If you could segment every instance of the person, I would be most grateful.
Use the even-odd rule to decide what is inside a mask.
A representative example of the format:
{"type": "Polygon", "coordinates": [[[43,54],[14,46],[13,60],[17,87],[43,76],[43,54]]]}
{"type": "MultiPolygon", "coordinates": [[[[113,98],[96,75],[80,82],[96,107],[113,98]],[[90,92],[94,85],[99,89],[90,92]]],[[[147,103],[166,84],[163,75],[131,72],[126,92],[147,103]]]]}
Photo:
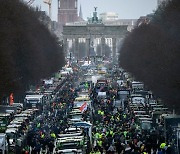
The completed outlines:
{"type": "Polygon", "coordinates": [[[96,145],[94,149],[94,154],[101,154],[101,153],[98,147],[96,145]]]}
{"type": "Polygon", "coordinates": [[[166,143],[164,142],[160,144],[160,148],[163,149],[166,147],[166,143]]]}
{"type": "Polygon", "coordinates": [[[53,141],[49,141],[51,142],[48,144],[50,154],[53,153],[54,145],[53,141]]]}
{"type": "Polygon", "coordinates": [[[103,148],[102,145],[103,143],[101,139],[98,139],[97,142],[97,146],[100,152],[103,152],[103,148]]]}
{"type": "Polygon", "coordinates": [[[53,139],[56,139],[56,135],[53,131],[50,135],[53,139]]]}
{"type": "Polygon", "coordinates": [[[41,124],[39,123],[37,123],[36,127],[39,128],[41,127],[41,124]]]}
{"type": "Polygon", "coordinates": [[[10,138],[8,134],[7,136],[7,142],[9,147],[10,143],[10,139],[9,141],[10,138]]]}
{"type": "Polygon", "coordinates": [[[116,150],[118,154],[120,154],[123,150],[124,149],[120,141],[117,141],[115,144],[116,150]]]}
{"type": "Polygon", "coordinates": [[[113,145],[111,144],[108,149],[107,152],[107,154],[114,154],[115,153],[115,149],[113,145]]]}
{"type": "Polygon", "coordinates": [[[95,154],[94,150],[93,150],[88,154],[95,154]]]}
{"type": "Polygon", "coordinates": [[[126,146],[124,154],[131,154],[132,149],[131,148],[129,144],[126,145],[128,146],[126,146]]]}
{"type": "Polygon", "coordinates": [[[166,154],[173,154],[173,151],[171,145],[168,145],[166,150],[166,154]]]}
{"type": "Polygon", "coordinates": [[[23,154],[29,154],[29,149],[30,151],[29,146],[27,146],[23,148],[22,153],[23,154]]]}
{"type": "Polygon", "coordinates": [[[40,154],[41,146],[39,141],[37,141],[37,143],[34,148],[34,150],[35,154],[40,154]]]}
{"type": "Polygon", "coordinates": [[[163,152],[161,148],[158,148],[158,150],[157,154],[163,154],[163,152]]]}

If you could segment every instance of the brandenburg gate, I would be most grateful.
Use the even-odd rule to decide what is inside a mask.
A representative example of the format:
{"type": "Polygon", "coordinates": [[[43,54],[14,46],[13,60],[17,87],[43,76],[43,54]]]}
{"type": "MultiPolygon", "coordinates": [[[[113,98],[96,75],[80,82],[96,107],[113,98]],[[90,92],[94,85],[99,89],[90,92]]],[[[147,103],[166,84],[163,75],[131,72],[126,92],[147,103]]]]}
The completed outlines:
{"type": "Polygon", "coordinates": [[[127,31],[128,25],[107,25],[103,24],[101,20],[98,20],[96,9],[95,7],[95,12],[93,13],[93,17],[90,19],[89,20],[86,25],[67,25],[63,26],[63,32],[64,52],[67,56],[67,49],[68,41],[66,41],[70,39],[74,40],[75,48],[74,53],[75,51],[74,55],[78,60],[79,39],[83,39],[82,38],[85,40],[86,46],[85,55],[88,56],[89,54],[91,42],[91,40],[96,38],[100,38],[101,42],[101,56],[105,55],[104,54],[105,48],[105,39],[108,38],[112,38],[112,54],[113,60],[117,57],[116,53],[117,47],[117,40],[120,39],[124,38],[128,31],[128,29],[127,31]]]}

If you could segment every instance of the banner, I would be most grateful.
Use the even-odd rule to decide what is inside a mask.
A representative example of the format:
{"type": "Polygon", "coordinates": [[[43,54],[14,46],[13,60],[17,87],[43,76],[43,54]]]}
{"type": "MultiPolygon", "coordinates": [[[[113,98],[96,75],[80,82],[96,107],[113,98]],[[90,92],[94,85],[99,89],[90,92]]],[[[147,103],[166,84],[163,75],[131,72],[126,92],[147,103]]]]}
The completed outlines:
{"type": "Polygon", "coordinates": [[[83,103],[81,107],[79,108],[82,113],[87,110],[87,103],[85,103],[87,102],[83,103]]]}

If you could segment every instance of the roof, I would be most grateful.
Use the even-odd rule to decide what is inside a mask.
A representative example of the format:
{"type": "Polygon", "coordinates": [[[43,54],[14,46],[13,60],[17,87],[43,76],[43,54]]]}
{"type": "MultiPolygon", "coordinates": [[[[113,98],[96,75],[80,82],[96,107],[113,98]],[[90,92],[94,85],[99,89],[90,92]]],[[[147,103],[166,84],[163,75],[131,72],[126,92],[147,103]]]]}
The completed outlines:
{"type": "Polygon", "coordinates": [[[17,132],[18,129],[16,128],[8,128],[6,131],[6,133],[13,133],[17,132]]]}
{"type": "Polygon", "coordinates": [[[42,95],[26,95],[26,99],[29,98],[42,98],[44,96],[42,95]]]}
{"type": "Polygon", "coordinates": [[[75,101],[89,101],[90,99],[90,97],[88,96],[79,96],[81,97],[77,97],[76,96],[75,101]]]}
{"type": "Polygon", "coordinates": [[[91,127],[93,125],[91,123],[87,122],[78,122],[74,124],[76,127],[91,127]]]}

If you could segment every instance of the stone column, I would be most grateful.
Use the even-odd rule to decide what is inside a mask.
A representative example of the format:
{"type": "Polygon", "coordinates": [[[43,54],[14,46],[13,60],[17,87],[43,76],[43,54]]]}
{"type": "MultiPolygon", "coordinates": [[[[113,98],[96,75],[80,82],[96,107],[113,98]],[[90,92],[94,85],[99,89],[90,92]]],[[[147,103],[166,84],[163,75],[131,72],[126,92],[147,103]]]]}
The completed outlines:
{"type": "Polygon", "coordinates": [[[85,50],[86,54],[85,53],[86,57],[88,57],[90,53],[90,38],[86,38],[86,52],[85,50]]]}
{"type": "Polygon", "coordinates": [[[116,59],[116,47],[117,49],[116,42],[116,38],[112,38],[112,49],[113,57],[113,61],[117,60],[116,59]]]}
{"type": "Polygon", "coordinates": [[[60,7],[61,3],[60,5],[60,0],[58,0],[58,9],[60,9],[60,7]]]}
{"type": "Polygon", "coordinates": [[[104,56],[105,54],[105,38],[103,36],[101,39],[101,56],[104,56]]]}
{"type": "Polygon", "coordinates": [[[68,54],[67,47],[67,38],[65,36],[63,39],[63,51],[66,58],[68,54]]]}
{"type": "Polygon", "coordinates": [[[72,50],[73,48],[72,53],[73,57],[75,57],[75,41],[73,37],[72,39],[72,50]]]}
{"type": "Polygon", "coordinates": [[[78,61],[79,57],[79,39],[77,38],[75,38],[75,51],[74,55],[75,53],[75,57],[78,61]]]}

